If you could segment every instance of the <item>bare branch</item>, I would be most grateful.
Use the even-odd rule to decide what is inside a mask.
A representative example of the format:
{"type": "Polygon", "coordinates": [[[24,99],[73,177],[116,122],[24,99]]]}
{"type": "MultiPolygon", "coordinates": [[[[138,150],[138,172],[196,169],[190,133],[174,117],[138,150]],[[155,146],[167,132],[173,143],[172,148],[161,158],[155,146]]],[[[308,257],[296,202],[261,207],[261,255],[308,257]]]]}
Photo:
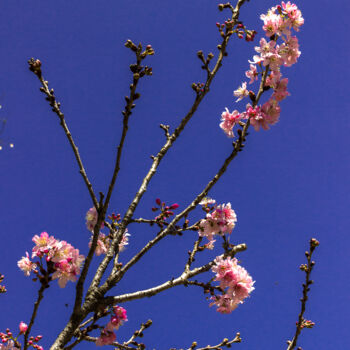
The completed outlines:
{"type": "Polygon", "coordinates": [[[39,90],[47,96],[46,99],[49,103],[52,108],[52,111],[56,113],[60,120],[61,125],[72,148],[82,176],[89,192],[91,198],[94,206],[98,209],[98,203],[91,184],[88,178],[81,159],[78,149],[76,145],[65,121],[64,115],[60,109],[60,102],[57,101],[53,89],[49,90],[48,81],[45,81],[42,75],[41,66],[41,62],[37,59],[32,58],[28,61],[29,65],[29,69],[37,76],[40,81],[42,86],[39,90]]]}
{"type": "MultiPolygon", "coordinates": [[[[135,53],[136,59],[136,64],[130,65],[130,68],[133,73],[133,81],[130,87],[130,95],[125,97],[126,103],[125,108],[122,113],[124,117],[123,120],[123,128],[121,138],[119,144],[117,148],[117,152],[114,171],[109,187],[105,202],[103,207],[104,213],[106,213],[113,190],[120,168],[120,162],[124,143],[125,139],[128,129],[128,124],[129,118],[132,114],[132,110],[135,106],[134,101],[140,97],[140,93],[136,93],[136,89],[139,81],[142,77],[146,75],[151,75],[145,73],[145,69],[141,64],[142,61],[146,56],[154,53],[153,49],[149,45],[143,53],[141,43],[137,46],[130,41],[132,40],[128,40],[125,45],[127,47],[131,49],[135,53]]],[[[151,68],[145,67],[149,70],[151,68]]]]}
{"type": "MultiPolygon", "coordinates": [[[[201,348],[197,348],[197,342],[193,342],[190,348],[186,349],[189,350],[222,350],[222,347],[225,347],[230,348],[232,343],[240,343],[241,341],[240,333],[236,333],[236,334],[235,338],[229,341],[227,338],[224,338],[221,343],[212,346],[210,345],[201,348]]],[[[177,349],[173,348],[169,350],[175,350],[177,349]]]]}
{"type": "Polygon", "coordinates": [[[37,313],[40,303],[43,298],[44,294],[43,296],[44,291],[47,287],[48,286],[47,281],[46,279],[41,285],[41,286],[38,292],[38,296],[37,299],[34,304],[34,308],[32,314],[28,327],[24,335],[24,341],[23,350],[29,349],[28,348],[29,344],[28,343],[28,338],[30,334],[32,326],[33,326],[37,313]]]}
{"type": "Polygon", "coordinates": [[[130,344],[134,344],[135,346],[135,339],[138,337],[142,337],[143,335],[143,331],[148,328],[152,325],[152,320],[149,319],[146,323],[142,323],[140,329],[135,331],[134,333],[129,340],[123,343],[124,346],[126,346],[130,344]]]}
{"type": "Polygon", "coordinates": [[[298,317],[298,321],[296,325],[296,331],[292,341],[288,341],[289,344],[287,350],[291,350],[295,349],[297,342],[299,336],[303,328],[312,328],[314,324],[313,322],[305,320],[303,316],[306,309],[306,303],[308,299],[308,293],[310,290],[310,285],[314,282],[310,278],[311,273],[314,266],[315,262],[311,260],[313,253],[315,249],[320,243],[314,238],[310,240],[310,248],[309,246],[310,252],[306,251],[305,253],[307,260],[307,264],[301,265],[300,269],[305,272],[305,282],[303,285],[303,289],[301,301],[301,310],[298,317]]]}

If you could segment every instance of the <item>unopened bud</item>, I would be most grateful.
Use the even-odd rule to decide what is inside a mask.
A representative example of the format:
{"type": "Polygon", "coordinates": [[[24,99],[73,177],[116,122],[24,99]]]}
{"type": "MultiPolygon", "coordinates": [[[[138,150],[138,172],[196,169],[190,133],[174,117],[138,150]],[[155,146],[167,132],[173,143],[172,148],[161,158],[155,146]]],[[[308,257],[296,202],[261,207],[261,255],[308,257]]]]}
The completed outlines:
{"type": "Polygon", "coordinates": [[[28,327],[28,325],[22,321],[21,321],[19,325],[19,329],[21,334],[23,334],[27,331],[28,327]]]}

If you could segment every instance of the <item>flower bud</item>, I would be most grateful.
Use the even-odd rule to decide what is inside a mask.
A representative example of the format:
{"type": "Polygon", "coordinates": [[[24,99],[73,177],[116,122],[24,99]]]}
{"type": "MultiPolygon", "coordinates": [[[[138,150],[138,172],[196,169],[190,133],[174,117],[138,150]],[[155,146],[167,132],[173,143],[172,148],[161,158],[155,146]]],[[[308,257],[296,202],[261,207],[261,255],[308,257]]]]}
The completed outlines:
{"type": "Polygon", "coordinates": [[[23,334],[27,331],[28,327],[28,325],[22,321],[21,321],[19,325],[19,329],[21,334],[23,334]]]}

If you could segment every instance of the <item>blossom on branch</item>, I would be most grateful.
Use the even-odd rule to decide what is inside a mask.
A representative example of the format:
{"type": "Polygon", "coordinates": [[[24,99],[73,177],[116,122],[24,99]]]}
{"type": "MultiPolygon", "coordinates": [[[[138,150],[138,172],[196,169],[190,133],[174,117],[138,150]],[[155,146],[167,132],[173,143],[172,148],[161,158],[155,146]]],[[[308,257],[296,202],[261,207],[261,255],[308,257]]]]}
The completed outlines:
{"type": "Polygon", "coordinates": [[[238,97],[239,98],[235,101],[237,102],[241,100],[249,95],[249,92],[246,87],[247,87],[247,82],[243,82],[241,86],[236,90],[234,92],[234,96],[238,97]]]}
{"type": "Polygon", "coordinates": [[[26,252],[26,256],[21,258],[17,263],[18,267],[23,271],[26,276],[29,276],[31,272],[36,270],[37,266],[35,263],[30,260],[28,252],[26,252]]]}
{"type": "MultiPolygon", "coordinates": [[[[95,207],[91,207],[86,214],[86,226],[89,231],[93,231],[98,219],[98,213],[95,207]]],[[[102,221],[101,226],[102,229],[104,227],[104,223],[102,221]]]]}
{"type": "Polygon", "coordinates": [[[118,306],[114,306],[110,321],[107,325],[101,332],[100,337],[98,337],[95,343],[98,346],[109,345],[113,343],[116,339],[116,334],[115,336],[114,330],[116,330],[126,321],[128,321],[126,311],[123,307],[118,306]]]}
{"type": "Polygon", "coordinates": [[[110,331],[116,330],[126,321],[128,321],[126,311],[127,310],[122,307],[118,306],[114,306],[113,309],[113,314],[109,323],[107,324],[106,329],[110,331]]]}
{"type": "Polygon", "coordinates": [[[47,269],[44,268],[41,261],[36,263],[30,261],[28,252],[25,257],[21,257],[23,258],[17,262],[18,266],[24,272],[26,276],[29,276],[31,271],[38,273],[35,269],[40,266],[40,272],[44,271],[48,275],[52,274],[51,279],[58,279],[58,283],[61,288],[65,287],[68,280],[75,282],[79,274],[81,265],[84,260],[84,256],[79,254],[79,250],[74,248],[73,246],[65,241],[60,241],[51,236],[47,232],[43,232],[39,235],[41,236],[35,235],[32,240],[36,244],[32,250],[32,258],[38,257],[41,258],[45,257],[45,260],[47,264],[47,269]]]}
{"type": "Polygon", "coordinates": [[[227,108],[226,109],[223,113],[222,112],[221,119],[220,128],[222,128],[228,137],[234,137],[233,131],[233,127],[237,124],[238,124],[242,117],[237,110],[234,110],[231,114],[227,108]]]}
{"type": "Polygon", "coordinates": [[[245,112],[240,113],[235,110],[231,115],[226,107],[226,112],[222,112],[220,126],[229,137],[234,137],[233,128],[238,123],[238,119],[249,119],[255,130],[257,131],[261,128],[265,130],[278,121],[280,113],[280,108],[278,103],[290,95],[287,90],[288,78],[282,79],[281,66],[285,66],[289,67],[297,62],[300,55],[298,40],[296,36],[292,36],[291,31],[293,29],[297,31],[304,22],[300,11],[296,5],[289,1],[268,10],[267,14],[262,14],[260,18],[264,22],[263,29],[266,35],[270,39],[260,38],[259,45],[255,47],[255,51],[259,54],[254,56],[252,61],[249,60],[250,66],[250,70],[246,71],[246,76],[250,79],[249,84],[253,83],[260,74],[264,80],[264,90],[274,89],[272,95],[268,101],[261,106],[257,106],[258,100],[255,100],[256,95],[260,98],[262,90],[256,94],[248,92],[246,82],[242,83],[241,87],[234,91],[234,95],[238,97],[237,102],[245,97],[250,96],[254,106],[248,104],[245,112]],[[280,44],[276,43],[279,39],[283,42],[280,44]],[[261,71],[259,73],[256,66],[260,67],[261,71]]]}
{"type": "Polygon", "coordinates": [[[209,306],[216,305],[217,307],[217,311],[221,313],[231,313],[239,304],[243,303],[243,300],[248,297],[251,292],[255,289],[253,286],[255,282],[245,269],[239,265],[237,259],[235,258],[228,257],[224,259],[222,255],[215,259],[215,264],[212,268],[212,272],[215,272],[215,281],[220,282],[220,288],[225,292],[219,296],[214,295],[211,299],[214,301],[209,306]]]}
{"type": "Polygon", "coordinates": [[[227,203],[214,207],[215,208],[211,213],[207,213],[206,218],[201,220],[199,224],[199,236],[208,238],[210,245],[211,248],[214,241],[214,235],[218,234],[219,235],[230,234],[235,226],[237,219],[236,215],[233,209],[231,209],[231,203],[227,203]]]}

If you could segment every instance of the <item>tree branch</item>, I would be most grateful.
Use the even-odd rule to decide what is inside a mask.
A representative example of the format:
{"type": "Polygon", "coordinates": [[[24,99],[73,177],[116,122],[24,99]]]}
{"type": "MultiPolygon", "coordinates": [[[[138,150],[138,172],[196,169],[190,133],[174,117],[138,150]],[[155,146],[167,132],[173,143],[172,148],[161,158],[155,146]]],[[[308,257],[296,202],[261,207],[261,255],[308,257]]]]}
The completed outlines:
{"type": "Polygon", "coordinates": [[[120,168],[120,163],[122,152],[123,147],[125,139],[128,129],[128,124],[129,118],[132,114],[132,110],[135,106],[134,101],[140,97],[140,93],[136,93],[136,89],[139,81],[143,75],[139,74],[145,71],[143,69],[144,67],[140,65],[142,61],[146,56],[154,53],[153,49],[149,45],[143,53],[141,43],[136,47],[129,39],[125,45],[125,46],[130,48],[131,50],[135,52],[136,58],[136,64],[131,65],[130,68],[133,73],[133,81],[130,87],[130,96],[125,98],[126,102],[126,106],[122,113],[124,117],[123,120],[123,128],[121,138],[119,144],[117,148],[117,152],[114,171],[109,187],[105,202],[103,207],[104,213],[106,213],[113,190],[120,168]]]}
{"type": "MultiPolygon", "coordinates": [[[[119,269],[116,259],[111,273],[104,285],[96,289],[109,263],[115,254],[117,260],[118,248],[119,244],[125,230],[131,220],[136,208],[147,189],[148,185],[155,173],[161,161],[167,152],[180,135],[187,124],[196,111],[200,103],[208,92],[212,81],[222,65],[223,58],[227,55],[226,48],[232,34],[229,30],[224,37],[220,47],[218,59],[213,69],[204,86],[203,93],[197,94],[194,102],[190,110],[167,140],[165,144],[154,158],[151,168],[145,177],[139,189],[129,207],[119,227],[119,234],[112,241],[109,250],[103,260],[100,264],[97,272],[89,288],[88,293],[94,293],[95,292],[100,295],[106,293],[117,281],[115,275],[119,269]]],[[[238,0],[236,7],[232,12],[232,22],[235,23],[238,19],[240,8],[246,0],[238,0]]],[[[162,235],[160,239],[166,235],[162,235]]]]}
{"type": "Polygon", "coordinates": [[[313,253],[315,249],[320,243],[314,238],[310,240],[310,252],[306,251],[305,253],[307,260],[307,264],[301,265],[300,269],[305,272],[305,283],[303,283],[303,289],[301,301],[301,310],[298,317],[298,321],[296,325],[296,331],[292,341],[288,341],[289,345],[287,350],[293,350],[296,346],[298,338],[303,328],[312,328],[314,324],[310,321],[306,321],[303,317],[304,313],[306,309],[306,303],[308,299],[308,293],[310,290],[310,285],[314,282],[310,278],[311,273],[314,266],[315,262],[311,260],[313,253]]]}
{"type": "MultiPolygon", "coordinates": [[[[118,296],[106,297],[101,302],[101,304],[106,305],[113,305],[124,302],[153,296],[161,292],[179,285],[183,285],[187,283],[188,279],[205,272],[209,271],[211,267],[215,264],[215,259],[200,267],[194,269],[187,272],[185,271],[178,277],[174,279],[171,279],[166,282],[155,287],[139,291],[133,293],[129,293],[118,296]]],[[[243,243],[233,247],[229,254],[226,254],[226,256],[230,256],[232,257],[239,252],[241,252],[247,249],[247,245],[243,243]]]]}
{"type": "Polygon", "coordinates": [[[52,108],[52,111],[56,113],[60,120],[60,123],[64,131],[74,153],[77,162],[79,167],[80,172],[86,185],[88,190],[94,206],[98,209],[98,202],[95,195],[91,184],[88,178],[85,170],[79,153],[78,148],[75,144],[72,136],[65,121],[64,115],[60,109],[60,103],[56,100],[53,89],[49,90],[48,81],[45,81],[42,75],[41,66],[41,62],[37,59],[32,58],[28,61],[29,65],[29,68],[37,77],[41,83],[42,87],[39,90],[47,96],[46,99],[52,108]]]}
{"type": "Polygon", "coordinates": [[[37,313],[40,303],[43,298],[44,294],[43,296],[44,291],[47,287],[47,281],[45,280],[44,284],[43,282],[38,292],[38,296],[37,299],[34,304],[34,308],[32,314],[28,327],[24,335],[24,341],[23,350],[27,350],[29,345],[28,342],[28,338],[30,334],[32,326],[33,326],[37,313]]]}

